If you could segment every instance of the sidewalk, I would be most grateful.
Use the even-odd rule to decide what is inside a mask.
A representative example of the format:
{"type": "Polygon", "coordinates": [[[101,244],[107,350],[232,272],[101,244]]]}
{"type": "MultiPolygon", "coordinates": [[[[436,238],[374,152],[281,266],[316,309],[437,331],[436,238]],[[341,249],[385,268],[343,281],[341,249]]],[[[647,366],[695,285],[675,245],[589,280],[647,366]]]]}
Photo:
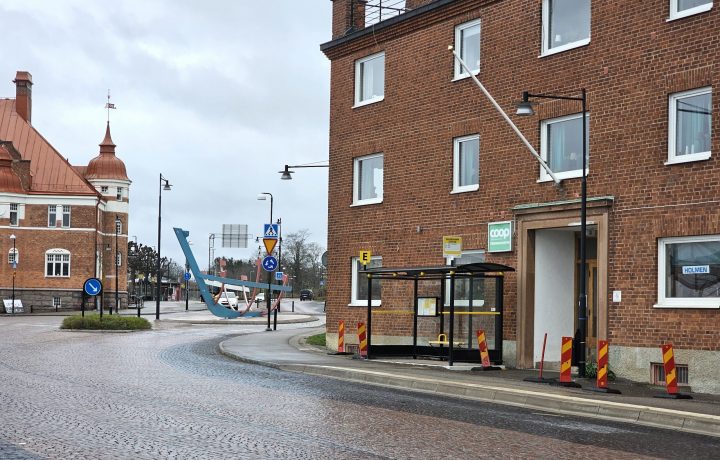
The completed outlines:
{"type": "MultiPolygon", "coordinates": [[[[517,406],[538,410],[648,425],[720,437],[720,395],[692,394],[693,400],[658,399],[652,396],[665,393],[665,389],[629,382],[611,382],[610,387],[621,391],[622,395],[610,395],[577,389],[538,384],[522,381],[527,376],[537,376],[537,372],[525,370],[505,370],[486,372],[469,370],[478,365],[457,364],[449,368],[441,361],[404,359],[382,359],[360,360],[350,356],[328,355],[327,350],[305,344],[305,337],[324,332],[324,327],[308,329],[291,329],[247,334],[224,341],[220,345],[221,353],[239,360],[285,370],[365,383],[517,406]]],[[[576,380],[585,388],[595,387],[594,379],[576,380]]],[[[557,373],[547,371],[545,377],[557,377],[557,373]]]]}

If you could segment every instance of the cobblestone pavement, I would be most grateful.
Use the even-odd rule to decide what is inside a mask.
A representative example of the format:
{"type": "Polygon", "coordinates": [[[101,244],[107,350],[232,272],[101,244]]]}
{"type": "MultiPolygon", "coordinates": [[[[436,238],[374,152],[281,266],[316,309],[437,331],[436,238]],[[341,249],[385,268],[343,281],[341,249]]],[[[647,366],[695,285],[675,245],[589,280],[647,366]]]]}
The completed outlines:
{"type": "Polygon", "coordinates": [[[663,457],[714,458],[720,443],[717,439],[666,432],[650,428],[539,413],[513,408],[387,389],[289,373],[235,361],[217,354],[217,343],[230,336],[262,330],[264,326],[187,326],[160,322],[154,331],[130,333],[59,332],[60,317],[0,317],[0,459],[78,459],[371,458],[574,458],[591,456],[621,458],[659,458],[663,457]]]}

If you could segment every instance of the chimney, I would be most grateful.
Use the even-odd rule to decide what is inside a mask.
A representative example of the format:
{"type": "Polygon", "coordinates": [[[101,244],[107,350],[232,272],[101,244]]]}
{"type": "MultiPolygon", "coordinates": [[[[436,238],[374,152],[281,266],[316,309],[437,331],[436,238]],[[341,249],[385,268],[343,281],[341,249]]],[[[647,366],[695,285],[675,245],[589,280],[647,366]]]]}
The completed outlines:
{"type": "Polygon", "coordinates": [[[17,71],[15,79],[13,81],[16,85],[16,110],[17,114],[29,123],[31,123],[32,101],[32,77],[30,73],[26,71],[17,71]]]}
{"type": "Polygon", "coordinates": [[[368,0],[333,0],[332,39],[337,39],[347,34],[365,28],[365,7],[368,0]]]}

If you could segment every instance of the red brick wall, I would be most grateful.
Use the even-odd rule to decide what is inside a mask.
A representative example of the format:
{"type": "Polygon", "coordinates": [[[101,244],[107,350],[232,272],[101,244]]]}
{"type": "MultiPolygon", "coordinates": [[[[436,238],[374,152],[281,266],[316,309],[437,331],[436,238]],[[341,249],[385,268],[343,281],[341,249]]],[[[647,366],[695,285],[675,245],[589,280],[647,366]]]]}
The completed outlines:
{"type": "MultiPolygon", "coordinates": [[[[523,90],[539,93],[569,93],[584,87],[588,92],[590,112],[590,167],[588,196],[615,196],[610,216],[609,290],[623,290],[622,304],[609,303],[609,337],[616,345],[655,346],[661,340],[672,339],[677,347],[720,350],[720,310],[654,310],[657,299],[657,241],[658,237],[720,233],[718,162],[720,147],[718,132],[718,78],[720,33],[720,12],[717,7],[706,13],[667,23],[668,0],[638,2],[596,1],[592,4],[592,37],[590,45],[541,58],[541,1],[524,0],[496,2],[466,0],[457,2],[326,50],[332,62],[330,124],[328,331],[335,332],[338,319],[345,319],[348,334],[354,332],[354,322],[365,318],[365,309],[350,307],[351,259],[363,248],[383,257],[383,266],[442,265],[442,235],[462,235],[465,249],[485,248],[487,222],[513,219],[512,207],[521,204],[579,198],[580,180],[566,180],[561,191],[549,183],[537,183],[540,167],[470,79],[453,82],[453,57],[446,47],[454,41],[454,26],[478,17],[482,20],[481,71],[479,78],[506,111],[512,114],[523,90]],[[713,157],[708,161],[666,166],[668,93],[708,85],[714,86],[713,157]],[[480,190],[452,195],[452,138],[459,135],[480,134],[480,190]],[[384,152],[384,203],[352,208],[353,157],[384,152]],[[353,109],[355,60],[385,50],[385,101],[353,109]],[[689,206],[695,202],[710,202],[704,206],[689,206]]],[[[536,118],[511,117],[539,151],[539,119],[580,111],[567,103],[543,103],[536,118]]],[[[509,272],[505,285],[505,334],[508,339],[516,338],[516,275],[509,272]]],[[[373,333],[407,335],[406,322],[373,318],[373,333]]],[[[384,305],[403,307],[413,292],[399,283],[391,292],[383,291],[384,305]]],[[[489,256],[487,260],[516,266],[517,252],[489,256]]]]}

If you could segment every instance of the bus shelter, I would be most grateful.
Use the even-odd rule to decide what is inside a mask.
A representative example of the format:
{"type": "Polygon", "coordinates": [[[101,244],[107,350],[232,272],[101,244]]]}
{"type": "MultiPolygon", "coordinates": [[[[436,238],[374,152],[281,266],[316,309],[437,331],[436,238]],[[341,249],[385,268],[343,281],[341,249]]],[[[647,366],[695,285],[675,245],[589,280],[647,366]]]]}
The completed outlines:
{"type": "Polygon", "coordinates": [[[490,359],[494,364],[502,364],[503,324],[503,289],[504,273],[515,270],[511,267],[495,263],[473,263],[464,265],[409,268],[368,268],[359,272],[367,277],[367,357],[396,356],[428,357],[447,360],[450,367],[455,361],[470,362],[481,362],[477,336],[478,329],[485,331],[490,359]],[[381,315],[386,324],[396,321],[412,328],[412,344],[395,344],[373,345],[372,325],[374,316],[379,322],[381,315]],[[378,306],[372,306],[373,290],[373,281],[381,281],[385,291],[391,283],[412,282],[413,293],[411,306],[399,299],[393,299],[393,305],[398,304],[401,308],[378,306]],[[386,315],[394,319],[388,320],[386,315]]]}

